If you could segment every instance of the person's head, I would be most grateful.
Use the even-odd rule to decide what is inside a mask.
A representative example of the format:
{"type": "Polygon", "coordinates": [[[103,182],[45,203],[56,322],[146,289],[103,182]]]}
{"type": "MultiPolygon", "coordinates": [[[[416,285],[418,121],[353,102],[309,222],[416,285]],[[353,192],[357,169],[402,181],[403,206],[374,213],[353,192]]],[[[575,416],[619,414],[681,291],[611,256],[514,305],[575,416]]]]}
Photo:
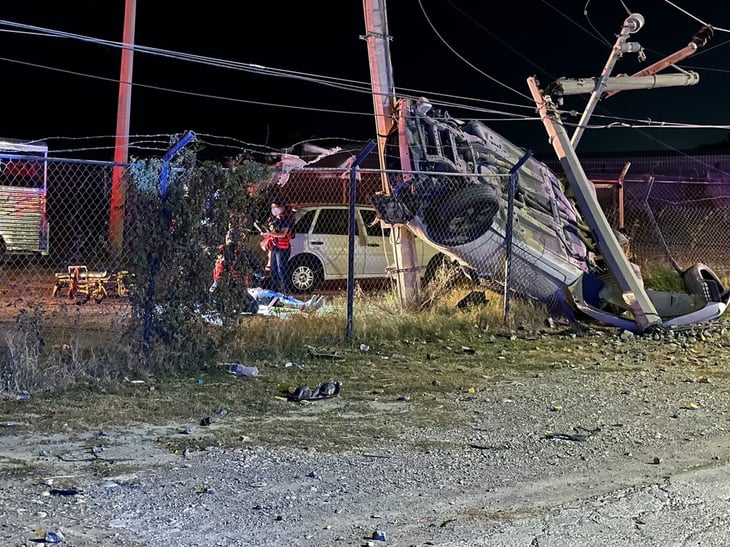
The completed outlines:
{"type": "Polygon", "coordinates": [[[286,204],[280,200],[281,201],[272,202],[271,207],[271,213],[273,217],[279,218],[285,214],[286,214],[286,204]]]}

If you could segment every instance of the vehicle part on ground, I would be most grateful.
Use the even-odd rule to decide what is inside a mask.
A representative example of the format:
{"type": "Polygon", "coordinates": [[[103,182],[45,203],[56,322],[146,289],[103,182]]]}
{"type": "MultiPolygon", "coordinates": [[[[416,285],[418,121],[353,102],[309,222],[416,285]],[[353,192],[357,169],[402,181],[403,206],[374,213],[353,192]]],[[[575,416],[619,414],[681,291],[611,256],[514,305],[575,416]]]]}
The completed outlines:
{"type": "Polygon", "coordinates": [[[466,267],[442,253],[437,253],[429,262],[426,268],[424,276],[424,284],[429,285],[435,283],[442,283],[446,287],[450,287],[463,280],[468,280],[471,284],[475,283],[475,275],[466,267]]]}

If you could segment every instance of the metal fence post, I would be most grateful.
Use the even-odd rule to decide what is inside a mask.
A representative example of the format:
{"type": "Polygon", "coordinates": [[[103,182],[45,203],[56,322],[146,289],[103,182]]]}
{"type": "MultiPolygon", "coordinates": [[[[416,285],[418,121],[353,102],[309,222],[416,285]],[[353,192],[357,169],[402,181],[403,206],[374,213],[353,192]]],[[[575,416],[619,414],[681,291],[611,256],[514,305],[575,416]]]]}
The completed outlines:
{"type": "Polygon", "coordinates": [[[510,310],[510,295],[512,256],[512,251],[514,206],[514,202],[518,178],[518,171],[534,153],[529,149],[509,171],[508,190],[508,202],[507,219],[505,229],[505,238],[506,248],[505,252],[504,297],[503,321],[507,324],[510,310]]]}
{"type": "Polygon", "coordinates": [[[352,165],[350,171],[349,200],[349,219],[348,242],[348,266],[347,289],[347,330],[346,334],[347,338],[351,340],[353,336],[354,322],[353,318],[354,310],[354,269],[355,235],[356,226],[355,217],[357,168],[362,162],[372,151],[375,147],[375,142],[370,140],[357,156],[352,165]]]}
{"type": "MultiPolygon", "coordinates": [[[[167,189],[170,168],[169,165],[173,157],[184,147],[195,138],[194,132],[187,132],[163,157],[163,163],[160,178],[159,196],[161,201],[160,216],[160,223],[157,229],[164,230],[168,230],[170,221],[169,214],[166,207],[167,189]]],[[[153,310],[152,299],[155,292],[156,276],[160,261],[159,250],[155,249],[152,257],[150,269],[150,278],[147,290],[147,297],[145,303],[143,343],[144,353],[148,356],[151,350],[150,343],[151,338],[153,310]]]]}

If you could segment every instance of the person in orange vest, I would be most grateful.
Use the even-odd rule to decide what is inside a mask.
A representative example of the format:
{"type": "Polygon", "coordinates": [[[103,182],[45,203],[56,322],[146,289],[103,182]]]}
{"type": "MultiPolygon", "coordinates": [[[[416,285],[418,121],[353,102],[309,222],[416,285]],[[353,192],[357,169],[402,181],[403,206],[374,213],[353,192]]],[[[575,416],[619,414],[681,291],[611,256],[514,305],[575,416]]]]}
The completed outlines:
{"type": "Polygon", "coordinates": [[[269,231],[262,234],[263,238],[270,241],[271,251],[271,257],[270,261],[271,273],[272,289],[279,292],[286,293],[288,286],[288,263],[291,252],[290,244],[293,232],[293,219],[290,208],[283,202],[273,202],[271,205],[271,220],[269,224],[269,231]]]}
{"type": "Polygon", "coordinates": [[[221,244],[218,248],[218,253],[216,257],[212,278],[213,282],[208,291],[213,294],[219,285],[224,272],[226,267],[225,252],[225,246],[221,244]]]}

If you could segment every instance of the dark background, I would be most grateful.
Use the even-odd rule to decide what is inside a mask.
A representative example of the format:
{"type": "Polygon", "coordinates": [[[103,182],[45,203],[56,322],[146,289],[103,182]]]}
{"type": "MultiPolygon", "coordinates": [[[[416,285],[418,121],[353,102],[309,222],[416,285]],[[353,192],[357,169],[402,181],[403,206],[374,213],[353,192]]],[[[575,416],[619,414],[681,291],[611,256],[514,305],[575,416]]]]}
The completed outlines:
{"type": "MultiPolygon", "coordinates": [[[[597,77],[601,72],[628,12],[640,12],[646,19],[645,27],[631,38],[645,48],[648,60],[642,65],[635,54],[625,54],[612,72],[630,74],[687,45],[704,21],[718,29],[707,47],[680,65],[701,75],[697,86],[623,92],[600,103],[590,123],[605,124],[620,118],[703,124],[730,124],[728,93],[730,3],[713,0],[589,0],[537,0],[504,2],[459,0],[392,0],[387,6],[394,78],[398,95],[427,96],[435,103],[446,97],[449,102],[507,112],[529,119],[512,120],[458,106],[447,108],[453,117],[482,120],[519,145],[551,158],[552,152],[525,81],[534,74],[544,86],[559,77],[597,77]]],[[[135,52],[130,133],[134,142],[144,142],[143,137],[195,131],[201,138],[238,147],[262,145],[278,149],[306,140],[324,144],[371,139],[376,132],[369,86],[370,80],[362,2],[231,2],[216,0],[192,3],[140,0],[136,8],[136,45],[286,70],[310,77],[333,76],[362,90],[357,92],[288,77],[255,74],[231,68],[214,67],[140,52],[135,52]]],[[[6,22],[21,23],[106,40],[122,42],[124,0],[51,2],[31,0],[2,6],[0,29],[3,111],[0,121],[0,137],[47,140],[52,150],[100,146],[96,153],[112,160],[121,53],[118,48],[77,39],[44,36],[9,26],[6,22]]],[[[690,150],[727,141],[728,129],[623,129],[587,130],[577,151],[587,154],[626,151],[690,150]]],[[[564,108],[578,111],[577,123],[588,96],[568,96],[564,108]]]]}

